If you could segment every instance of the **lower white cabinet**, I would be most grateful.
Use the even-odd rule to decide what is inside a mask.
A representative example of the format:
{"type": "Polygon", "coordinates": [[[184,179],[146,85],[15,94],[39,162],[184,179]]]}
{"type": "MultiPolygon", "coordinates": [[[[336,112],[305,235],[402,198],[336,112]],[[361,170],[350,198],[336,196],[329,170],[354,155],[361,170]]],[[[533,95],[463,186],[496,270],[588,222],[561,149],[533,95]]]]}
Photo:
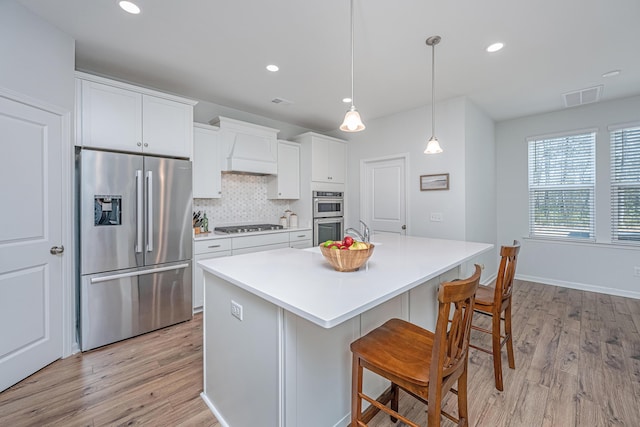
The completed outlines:
{"type": "Polygon", "coordinates": [[[236,237],[232,237],[232,255],[256,252],[289,247],[289,237],[288,233],[274,233],[270,234],[266,234],[246,236],[236,237]]]}
{"type": "Polygon", "coordinates": [[[195,241],[194,244],[193,281],[193,305],[194,311],[201,311],[204,303],[203,286],[204,282],[203,275],[203,269],[198,266],[197,262],[203,260],[227,256],[231,256],[231,238],[215,239],[195,241]]]}
{"type": "Polygon", "coordinates": [[[312,241],[313,236],[312,234],[312,230],[307,230],[293,231],[289,232],[289,247],[294,248],[302,249],[309,248],[313,246],[312,241]]]}

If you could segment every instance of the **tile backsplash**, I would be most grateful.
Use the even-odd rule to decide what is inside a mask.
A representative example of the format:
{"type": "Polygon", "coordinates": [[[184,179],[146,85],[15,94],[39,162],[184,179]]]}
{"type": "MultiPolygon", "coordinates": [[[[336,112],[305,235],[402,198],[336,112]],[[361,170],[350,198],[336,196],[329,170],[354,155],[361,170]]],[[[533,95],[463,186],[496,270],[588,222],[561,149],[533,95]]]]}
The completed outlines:
{"type": "Polygon", "coordinates": [[[207,214],[210,229],[219,226],[256,223],[263,223],[278,224],[280,218],[289,207],[289,200],[273,200],[267,199],[267,176],[263,176],[236,174],[222,174],[222,197],[218,199],[193,199],[193,212],[201,211],[207,214]]]}

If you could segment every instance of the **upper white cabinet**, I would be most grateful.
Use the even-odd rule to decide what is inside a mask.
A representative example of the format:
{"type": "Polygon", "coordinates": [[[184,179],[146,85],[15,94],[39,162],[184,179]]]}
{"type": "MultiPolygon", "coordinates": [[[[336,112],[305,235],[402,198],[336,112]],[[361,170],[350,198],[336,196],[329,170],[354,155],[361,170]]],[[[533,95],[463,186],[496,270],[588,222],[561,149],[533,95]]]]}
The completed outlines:
{"type": "Polygon", "coordinates": [[[77,145],[121,151],[162,155],[174,157],[190,158],[192,145],[193,107],[197,102],[186,99],[83,73],[77,73],[76,87],[77,91],[77,145]]]}
{"type": "Polygon", "coordinates": [[[269,199],[300,199],[300,146],[298,143],[278,140],[277,156],[277,175],[269,177],[267,191],[267,195],[269,199]]]}
{"type": "Polygon", "coordinates": [[[346,146],[345,141],[311,132],[309,132],[293,138],[297,141],[310,146],[311,164],[311,180],[315,182],[321,182],[341,184],[345,183],[346,155],[346,146]]]}
{"type": "Polygon", "coordinates": [[[219,128],[199,123],[194,123],[193,136],[193,159],[192,163],[193,181],[193,198],[220,198],[222,194],[221,187],[220,153],[219,132],[219,128]]]}

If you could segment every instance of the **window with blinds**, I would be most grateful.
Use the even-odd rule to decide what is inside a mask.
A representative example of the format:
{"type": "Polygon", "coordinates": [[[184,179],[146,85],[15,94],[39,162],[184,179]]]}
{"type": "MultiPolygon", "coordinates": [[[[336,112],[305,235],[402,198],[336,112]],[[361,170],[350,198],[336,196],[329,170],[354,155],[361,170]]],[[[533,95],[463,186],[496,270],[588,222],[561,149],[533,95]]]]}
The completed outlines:
{"type": "Polygon", "coordinates": [[[595,193],[595,129],[568,135],[532,138],[528,139],[529,219],[531,237],[590,240],[595,241],[594,219],[595,193]]]}
{"type": "Polygon", "coordinates": [[[640,123],[633,127],[616,128],[610,128],[611,134],[611,193],[612,243],[618,243],[633,244],[640,245],[640,123]]]}

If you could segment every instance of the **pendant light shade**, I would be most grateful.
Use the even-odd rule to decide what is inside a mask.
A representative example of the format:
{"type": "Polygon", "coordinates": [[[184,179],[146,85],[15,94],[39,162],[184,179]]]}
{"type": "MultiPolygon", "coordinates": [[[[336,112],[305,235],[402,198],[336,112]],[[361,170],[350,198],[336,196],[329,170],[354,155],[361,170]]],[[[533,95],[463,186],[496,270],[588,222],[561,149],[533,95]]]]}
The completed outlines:
{"type": "Polygon", "coordinates": [[[354,0],[350,0],[351,40],[351,107],[347,112],[340,128],[340,130],[348,132],[356,132],[364,130],[365,126],[362,121],[360,116],[354,104],[354,26],[353,9],[354,0]]]}
{"type": "Polygon", "coordinates": [[[429,140],[427,144],[427,146],[424,152],[426,154],[435,154],[443,152],[436,137],[432,136],[429,140]]]}
{"type": "Polygon", "coordinates": [[[360,131],[365,129],[365,125],[363,124],[360,116],[357,110],[353,104],[350,109],[346,114],[343,122],[339,129],[349,132],[355,132],[360,131]]]}
{"type": "Polygon", "coordinates": [[[432,47],[432,116],[432,135],[427,144],[427,146],[424,152],[426,154],[435,154],[443,152],[441,147],[435,134],[435,47],[441,40],[441,36],[432,36],[426,39],[426,44],[432,47]]]}

